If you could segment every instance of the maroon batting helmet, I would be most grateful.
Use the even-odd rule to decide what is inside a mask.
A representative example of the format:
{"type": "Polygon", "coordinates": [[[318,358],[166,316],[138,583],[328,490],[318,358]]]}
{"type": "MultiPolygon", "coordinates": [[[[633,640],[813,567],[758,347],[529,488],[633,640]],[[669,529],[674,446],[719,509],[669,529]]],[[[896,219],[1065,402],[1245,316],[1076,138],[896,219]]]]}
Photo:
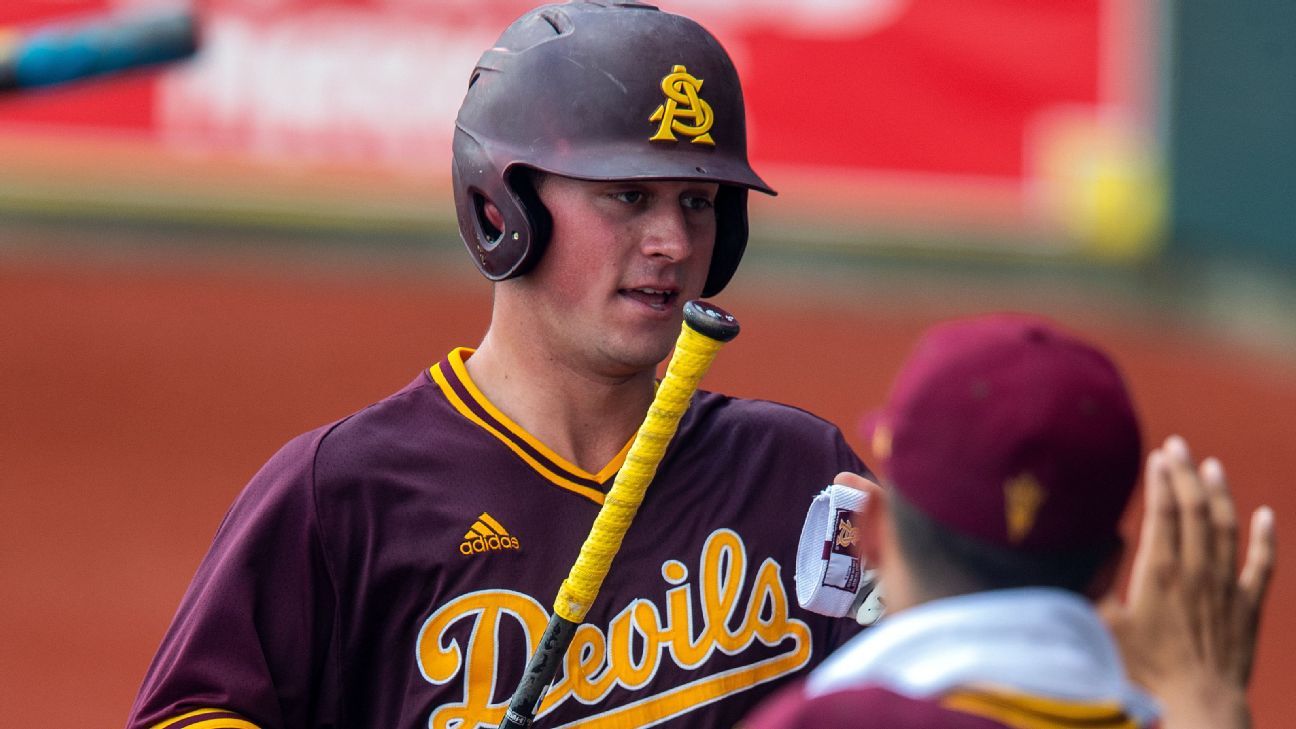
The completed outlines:
{"type": "Polygon", "coordinates": [[[694,21],[638,2],[608,1],[544,5],[517,19],[479,59],[457,118],[453,149],[454,188],[460,232],[479,270],[495,282],[523,274],[540,258],[550,233],[550,220],[531,183],[528,169],[585,180],[704,180],[721,184],[716,201],[717,237],[703,295],[715,295],[730,281],[747,243],[747,190],[775,193],[751,168],[747,159],[744,103],[736,70],[720,42],[694,21]],[[505,229],[492,226],[483,213],[487,200],[499,208],[505,229]]]}

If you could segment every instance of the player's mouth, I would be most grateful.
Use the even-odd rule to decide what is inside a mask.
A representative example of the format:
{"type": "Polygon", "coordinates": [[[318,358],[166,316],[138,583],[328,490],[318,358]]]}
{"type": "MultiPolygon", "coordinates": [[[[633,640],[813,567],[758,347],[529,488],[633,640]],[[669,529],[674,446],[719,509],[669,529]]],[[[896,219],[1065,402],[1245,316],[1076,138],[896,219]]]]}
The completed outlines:
{"type": "Polygon", "coordinates": [[[665,288],[637,287],[619,289],[618,293],[658,311],[667,311],[675,305],[679,295],[678,290],[665,288]]]}

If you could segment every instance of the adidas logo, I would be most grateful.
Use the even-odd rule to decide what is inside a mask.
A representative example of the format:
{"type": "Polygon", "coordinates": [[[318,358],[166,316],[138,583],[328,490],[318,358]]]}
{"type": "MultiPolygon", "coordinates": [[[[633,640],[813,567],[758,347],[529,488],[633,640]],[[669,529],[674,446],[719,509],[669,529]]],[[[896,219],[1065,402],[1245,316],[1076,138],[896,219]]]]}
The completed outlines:
{"type": "Polygon", "coordinates": [[[515,550],[521,548],[518,539],[510,535],[507,530],[487,513],[483,512],[474,523],[464,537],[464,541],[459,545],[459,551],[465,555],[481,554],[488,551],[515,550]]]}

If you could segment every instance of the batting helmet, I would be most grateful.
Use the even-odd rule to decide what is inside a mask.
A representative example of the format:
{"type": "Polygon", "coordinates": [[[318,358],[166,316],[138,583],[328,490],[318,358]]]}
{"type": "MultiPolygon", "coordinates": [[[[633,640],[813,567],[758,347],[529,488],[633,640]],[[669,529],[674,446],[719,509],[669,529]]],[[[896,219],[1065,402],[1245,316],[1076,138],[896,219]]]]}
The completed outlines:
{"type": "Polygon", "coordinates": [[[776,194],[751,168],[747,160],[744,104],[739,80],[731,59],[714,37],[694,21],[638,2],[608,1],[545,5],[519,17],[479,59],[457,118],[453,149],[454,188],[460,232],[479,270],[494,282],[523,274],[537,262],[548,241],[551,222],[532,185],[527,169],[587,180],[704,180],[721,184],[716,200],[717,236],[703,295],[717,294],[732,278],[747,244],[747,189],[776,194]],[[484,205],[489,201],[501,211],[505,229],[499,230],[485,218],[484,205]]]}

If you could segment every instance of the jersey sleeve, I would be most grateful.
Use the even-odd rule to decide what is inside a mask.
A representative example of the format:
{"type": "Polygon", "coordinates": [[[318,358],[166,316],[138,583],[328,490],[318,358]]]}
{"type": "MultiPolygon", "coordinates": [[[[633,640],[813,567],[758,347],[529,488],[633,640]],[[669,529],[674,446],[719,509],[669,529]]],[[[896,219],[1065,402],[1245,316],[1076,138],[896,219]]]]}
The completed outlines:
{"type": "MultiPolygon", "coordinates": [[[[850,641],[864,629],[853,617],[844,617],[832,620],[822,643],[818,645],[827,651],[821,654],[821,658],[850,641]]],[[[836,467],[834,473],[829,475],[830,479],[838,473],[845,471],[853,472],[871,479],[876,478],[846,441],[840,432],[835,429],[836,467]]]]}
{"type": "Polygon", "coordinates": [[[190,727],[233,729],[262,729],[330,725],[330,692],[319,690],[329,679],[335,653],[335,592],[320,533],[314,490],[314,459],[318,438],[306,435],[288,444],[257,473],[228,511],[192,581],[148,671],[127,723],[128,729],[183,729],[190,727]]]}
{"type": "Polygon", "coordinates": [[[836,436],[837,458],[841,471],[851,471],[876,481],[876,477],[869,467],[865,464],[846,441],[840,430],[836,430],[836,436]]]}

